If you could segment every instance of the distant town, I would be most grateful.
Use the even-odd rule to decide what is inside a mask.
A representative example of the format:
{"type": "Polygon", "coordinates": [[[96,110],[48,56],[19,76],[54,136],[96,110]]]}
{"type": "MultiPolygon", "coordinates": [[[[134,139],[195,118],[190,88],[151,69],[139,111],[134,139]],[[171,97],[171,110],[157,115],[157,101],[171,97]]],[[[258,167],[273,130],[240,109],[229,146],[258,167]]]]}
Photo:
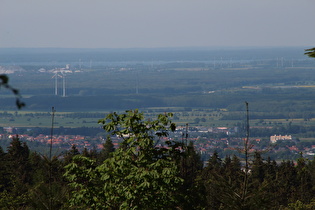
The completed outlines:
{"type": "MultiPolygon", "coordinates": [[[[165,137],[158,140],[156,146],[162,147],[167,146],[163,143],[168,140],[173,140],[187,144],[192,142],[197,152],[206,160],[215,152],[218,152],[222,157],[234,155],[241,156],[244,145],[244,138],[235,137],[238,128],[216,127],[202,127],[204,126],[189,127],[189,131],[186,130],[185,126],[180,126],[174,133],[170,133],[170,137],[165,137]],[[228,137],[216,138],[206,137],[209,134],[223,134],[228,137]]],[[[6,132],[0,135],[0,139],[3,147],[3,140],[7,144],[12,138],[17,136],[22,141],[26,142],[31,148],[35,145],[41,144],[41,151],[44,147],[48,148],[51,143],[55,150],[60,152],[69,150],[74,145],[81,151],[85,148],[89,150],[101,150],[106,140],[106,136],[100,136],[94,137],[79,135],[46,135],[42,134],[35,136],[31,136],[27,134],[14,134],[14,128],[10,127],[5,127],[2,129],[6,132]]],[[[267,140],[259,138],[250,138],[250,147],[249,152],[253,153],[256,151],[262,152],[263,155],[269,155],[276,159],[293,159],[302,154],[305,158],[313,158],[315,154],[315,143],[301,144],[301,142],[290,135],[273,135],[267,140]]],[[[118,137],[111,137],[114,147],[118,148],[122,139],[118,137]]]]}

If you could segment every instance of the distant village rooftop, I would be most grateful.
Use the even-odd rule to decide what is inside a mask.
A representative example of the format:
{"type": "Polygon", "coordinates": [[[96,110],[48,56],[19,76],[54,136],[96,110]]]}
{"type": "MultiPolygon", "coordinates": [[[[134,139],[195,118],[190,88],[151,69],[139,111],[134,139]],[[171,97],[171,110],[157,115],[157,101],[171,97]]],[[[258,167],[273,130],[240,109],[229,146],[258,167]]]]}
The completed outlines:
{"type": "Polygon", "coordinates": [[[272,135],[274,136],[270,136],[270,139],[271,143],[275,143],[279,140],[292,140],[292,136],[290,135],[283,135],[285,136],[279,135],[272,135]]]}

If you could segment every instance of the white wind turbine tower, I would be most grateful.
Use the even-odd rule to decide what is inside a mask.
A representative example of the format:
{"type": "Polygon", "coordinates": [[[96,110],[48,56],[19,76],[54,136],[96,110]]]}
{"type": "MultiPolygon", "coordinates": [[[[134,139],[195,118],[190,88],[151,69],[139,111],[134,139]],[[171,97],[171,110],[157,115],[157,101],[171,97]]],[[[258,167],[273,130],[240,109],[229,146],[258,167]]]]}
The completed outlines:
{"type": "Polygon", "coordinates": [[[65,82],[66,78],[66,74],[63,72],[61,72],[62,76],[61,76],[63,79],[63,97],[66,97],[66,80],[65,82]]]}
{"type": "Polygon", "coordinates": [[[61,77],[61,75],[60,75],[58,70],[53,72],[55,73],[52,78],[55,78],[55,95],[58,95],[58,77],[61,77]]]}

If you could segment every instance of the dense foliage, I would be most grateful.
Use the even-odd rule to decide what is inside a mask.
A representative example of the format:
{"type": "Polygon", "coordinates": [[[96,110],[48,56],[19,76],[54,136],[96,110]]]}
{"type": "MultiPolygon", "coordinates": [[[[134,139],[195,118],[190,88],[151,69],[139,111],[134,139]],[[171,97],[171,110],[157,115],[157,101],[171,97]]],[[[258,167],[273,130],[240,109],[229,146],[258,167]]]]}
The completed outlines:
{"type": "Polygon", "coordinates": [[[167,136],[166,126],[171,126],[172,131],[175,128],[165,115],[159,115],[158,120],[152,121],[143,121],[143,115],[136,110],[134,111],[129,111],[125,114],[119,115],[115,113],[109,115],[104,119],[99,121],[104,125],[104,129],[112,134],[123,138],[122,146],[112,153],[111,157],[107,158],[101,165],[95,167],[95,161],[82,157],[76,157],[74,162],[66,167],[66,178],[70,181],[70,185],[74,190],[70,202],[72,206],[80,205],[86,208],[90,207],[98,209],[150,209],[148,208],[159,209],[165,207],[176,207],[176,192],[182,181],[177,170],[176,163],[172,160],[173,150],[154,147],[155,142],[153,138],[155,136],[161,138],[167,136]],[[88,182],[82,183],[82,180],[89,180],[88,182]]]}

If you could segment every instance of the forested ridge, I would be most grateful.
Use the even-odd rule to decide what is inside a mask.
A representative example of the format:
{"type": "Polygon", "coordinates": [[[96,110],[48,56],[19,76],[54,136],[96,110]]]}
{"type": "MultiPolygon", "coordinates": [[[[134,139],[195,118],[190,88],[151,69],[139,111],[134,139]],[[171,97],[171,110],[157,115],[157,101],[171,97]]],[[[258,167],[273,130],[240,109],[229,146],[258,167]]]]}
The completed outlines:
{"type": "MultiPolygon", "coordinates": [[[[171,114],[160,114],[156,119],[144,120],[143,114],[137,110],[131,110],[121,114],[113,113],[98,121],[109,134],[102,151],[88,150],[79,151],[74,144],[63,156],[44,156],[29,150],[27,144],[19,140],[18,135],[13,139],[6,152],[1,148],[0,153],[1,157],[0,172],[0,205],[2,209],[163,209],[314,209],[315,205],[315,160],[307,160],[301,156],[296,162],[290,161],[277,162],[269,158],[263,159],[259,150],[248,154],[248,162],[235,156],[228,156],[223,159],[219,158],[218,153],[214,152],[206,163],[202,162],[199,155],[195,152],[193,143],[177,142],[168,139],[163,145],[159,139],[166,138],[170,132],[175,131],[175,124],[170,121],[171,114]],[[111,141],[111,136],[120,136],[123,140],[119,147],[115,150],[111,141]]],[[[246,148],[245,144],[244,149],[240,149],[239,153],[244,153],[246,148]]]]}

